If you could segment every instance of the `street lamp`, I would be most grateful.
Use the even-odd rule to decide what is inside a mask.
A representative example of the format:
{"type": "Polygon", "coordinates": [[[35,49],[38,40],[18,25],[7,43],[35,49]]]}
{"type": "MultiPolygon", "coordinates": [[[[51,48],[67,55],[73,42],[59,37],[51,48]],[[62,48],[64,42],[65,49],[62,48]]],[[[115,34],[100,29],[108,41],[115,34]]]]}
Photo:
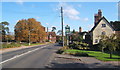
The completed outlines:
{"type": "Polygon", "coordinates": [[[66,39],[67,41],[67,45],[69,45],[69,38],[70,30],[70,26],[67,25],[65,28],[66,39]]]}

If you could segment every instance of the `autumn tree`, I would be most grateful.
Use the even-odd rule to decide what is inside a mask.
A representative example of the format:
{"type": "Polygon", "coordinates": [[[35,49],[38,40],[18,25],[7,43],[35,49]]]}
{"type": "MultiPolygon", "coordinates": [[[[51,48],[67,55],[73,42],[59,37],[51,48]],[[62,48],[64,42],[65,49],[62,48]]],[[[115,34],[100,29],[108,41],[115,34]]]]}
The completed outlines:
{"type": "Polygon", "coordinates": [[[25,19],[19,20],[15,26],[15,38],[17,41],[21,41],[30,42],[28,41],[33,42],[40,42],[44,41],[44,40],[46,36],[45,28],[41,25],[41,23],[37,21],[33,18],[28,18],[30,19],[25,19]]]}

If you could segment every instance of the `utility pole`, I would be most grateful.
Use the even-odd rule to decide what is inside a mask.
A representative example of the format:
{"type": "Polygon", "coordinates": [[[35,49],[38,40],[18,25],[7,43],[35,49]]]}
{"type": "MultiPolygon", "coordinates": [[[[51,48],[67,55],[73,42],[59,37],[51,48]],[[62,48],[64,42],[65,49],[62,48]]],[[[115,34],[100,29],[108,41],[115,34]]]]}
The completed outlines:
{"type": "Polygon", "coordinates": [[[64,48],[64,38],[63,27],[63,8],[61,6],[61,18],[62,30],[62,34],[63,46],[64,48]]]}
{"type": "Polygon", "coordinates": [[[48,28],[47,26],[47,39],[49,42],[49,37],[48,28]]]}

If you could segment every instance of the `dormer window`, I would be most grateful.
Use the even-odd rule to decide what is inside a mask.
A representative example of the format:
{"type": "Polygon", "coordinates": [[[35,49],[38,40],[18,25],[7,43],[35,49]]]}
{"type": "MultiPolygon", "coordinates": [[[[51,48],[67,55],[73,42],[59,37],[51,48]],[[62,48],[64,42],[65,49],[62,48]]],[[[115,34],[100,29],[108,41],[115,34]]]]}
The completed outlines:
{"type": "Polygon", "coordinates": [[[106,24],[102,24],[102,27],[106,27],[106,24]]]}

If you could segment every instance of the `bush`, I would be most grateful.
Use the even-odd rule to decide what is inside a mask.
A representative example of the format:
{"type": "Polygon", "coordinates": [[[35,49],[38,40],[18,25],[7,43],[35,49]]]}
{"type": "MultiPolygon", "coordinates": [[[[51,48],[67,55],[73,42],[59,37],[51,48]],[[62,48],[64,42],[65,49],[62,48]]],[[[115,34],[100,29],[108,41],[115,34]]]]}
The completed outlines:
{"type": "Polygon", "coordinates": [[[46,40],[46,42],[49,42],[49,40],[46,40]]]}
{"type": "Polygon", "coordinates": [[[11,43],[10,45],[13,47],[20,47],[22,45],[19,43],[11,43]]]}
{"type": "Polygon", "coordinates": [[[56,53],[61,54],[66,50],[70,48],[69,47],[65,46],[63,47],[56,52],[56,53]]]}
{"type": "Polygon", "coordinates": [[[25,43],[21,45],[28,46],[30,45],[28,43],[25,43]]]}
{"type": "Polygon", "coordinates": [[[84,50],[89,49],[91,49],[87,46],[90,46],[86,43],[80,42],[74,42],[74,43],[69,45],[69,48],[74,49],[86,49],[84,50]]]}
{"type": "Polygon", "coordinates": [[[8,44],[4,43],[3,45],[2,43],[2,48],[11,48],[16,47],[20,47],[22,45],[19,43],[12,43],[8,44]]]}
{"type": "Polygon", "coordinates": [[[99,46],[99,44],[94,44],[96,45],[92,45],[90,48],[91,50],[96,51],[100,51],[99,46]]]}
{"type": "Polygon", "coordinates": [[[58,54],[62,54],[64,51],[65,50],[59,49],[56,53],[58,54]]]}
{"type": "Polygon", "coordinates": [[[90,56],[86,53],[82,53],[78,52],[73,55],[75,56],[90,56]]]}
{"type": "Polygon", "coordinates": [[[70,44],[69,47],[69,48],[74,49],[78,49],[78,46],[80,46],[76,43],[72,43],[74,44],[70,44]]]}
{"type": "Polygon", "coordinates": [[[77,56],[90,56],[86,53],[80,52],[64,52],[64,54],[67,54],[77,56]]]}

